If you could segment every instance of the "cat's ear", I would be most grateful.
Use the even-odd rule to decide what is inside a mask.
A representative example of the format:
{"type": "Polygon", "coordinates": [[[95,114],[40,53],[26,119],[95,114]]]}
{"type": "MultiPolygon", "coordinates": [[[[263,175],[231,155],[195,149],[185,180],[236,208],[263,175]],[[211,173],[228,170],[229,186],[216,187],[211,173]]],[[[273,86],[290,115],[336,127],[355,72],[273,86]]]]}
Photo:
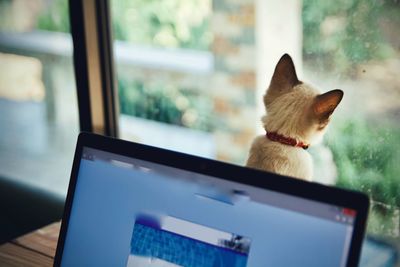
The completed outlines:
{"type": "Polygon", "coordinates": [[[269,88],[265,97],[265,102],[272,102],[273,99],[283,94],[288,92],[293,89],[293,87],[302,82],[298,80],[294,64],[292,58],[288,54],[284,54],[280,59],[276,66],[269,88]]]}
{"type": "Polygon", "coordinates": [[[339,90],[340,89],[336,89],[317,96],[313,105],[313,110],[316,116],[321,120],[327,120],[336,108],[341,101],[343,97],[343,91],[339,90]]]}

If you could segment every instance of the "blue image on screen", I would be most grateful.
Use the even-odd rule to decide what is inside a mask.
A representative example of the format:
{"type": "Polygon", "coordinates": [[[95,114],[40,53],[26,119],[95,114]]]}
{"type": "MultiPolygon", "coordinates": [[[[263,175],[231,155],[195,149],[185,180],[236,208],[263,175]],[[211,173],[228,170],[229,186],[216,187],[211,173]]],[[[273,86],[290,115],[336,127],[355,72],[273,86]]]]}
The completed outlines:
{"type": "Polygon", "coordinates": [[[245,267],[247,262],[248,255],[226,248],[209,244],[174,233],[139,223],[135,223],[131,244],[131,255],[141,256],[142,257],[162,259],[168,262],[187,267],[245,267]]]}

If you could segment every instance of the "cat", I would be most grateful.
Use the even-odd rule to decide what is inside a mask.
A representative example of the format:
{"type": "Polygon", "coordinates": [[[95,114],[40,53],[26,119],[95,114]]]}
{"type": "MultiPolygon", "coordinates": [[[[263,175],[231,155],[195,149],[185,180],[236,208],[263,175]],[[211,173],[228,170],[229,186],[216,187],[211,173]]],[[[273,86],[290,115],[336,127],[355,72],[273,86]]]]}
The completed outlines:
{"type": "Polygon", "coordinates": [[[266,134],[256,137],[251,146],[246,166],[300,179],[308,181],[313,181],[313,164],[311,156],[306,150],[310,145],[320,142],[326,130],[332,114],[342,99],[343,97],[343,91],[337,89],[321,94],[313,87],[308,84],[298,80],[294,64],[291,57],[287,54],[284,54],[277,64],[269,86],[263,99],[267,114],[262,117],[262,121],[266,134]]]}

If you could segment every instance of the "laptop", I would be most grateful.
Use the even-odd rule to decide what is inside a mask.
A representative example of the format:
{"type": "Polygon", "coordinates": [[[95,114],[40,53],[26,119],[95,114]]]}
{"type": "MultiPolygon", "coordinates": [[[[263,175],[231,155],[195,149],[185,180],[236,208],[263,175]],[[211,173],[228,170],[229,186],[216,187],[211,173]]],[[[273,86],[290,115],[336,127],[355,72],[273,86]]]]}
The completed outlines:
{"type": "Polygon", "coordinates": [[[286,266],[331,267],[358,266],[369,202],[367,196],[360,193],[298,180],[274,174],[167,150],[82,132],[78,139],[54,265],[59,266],[150,266],[162,267],[222,266],[245,267],[286,266]]]}

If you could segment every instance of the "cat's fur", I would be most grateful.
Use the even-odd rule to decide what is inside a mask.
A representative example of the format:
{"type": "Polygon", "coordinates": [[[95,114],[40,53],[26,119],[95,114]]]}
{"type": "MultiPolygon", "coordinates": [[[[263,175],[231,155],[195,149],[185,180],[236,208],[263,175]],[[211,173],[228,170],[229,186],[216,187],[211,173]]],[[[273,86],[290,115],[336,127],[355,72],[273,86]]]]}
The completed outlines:
{"type": "MultiPolygon", "coordinates": [[[[281,135],[292,138],[307,144],[313,144],[321,140],[329,122],[331,115],[343,97],[343,92],[340,90],[334,90],[321,94],[313,87],[298,80],[294,65],[290,56],[285,53],[279,61],[276,67],[269,87],[264,97],[264,102],[267,113],[262,119],[263,125],[267,132],[276,132],[281,135]]],[[[264,134],[255,138],[251,147],[246,166],[264,170],[309,181],[312,181],[313,171],[313,164],[311,156],[307,151],[300,147],[296,147],[269,140],[264,134]]]]}

